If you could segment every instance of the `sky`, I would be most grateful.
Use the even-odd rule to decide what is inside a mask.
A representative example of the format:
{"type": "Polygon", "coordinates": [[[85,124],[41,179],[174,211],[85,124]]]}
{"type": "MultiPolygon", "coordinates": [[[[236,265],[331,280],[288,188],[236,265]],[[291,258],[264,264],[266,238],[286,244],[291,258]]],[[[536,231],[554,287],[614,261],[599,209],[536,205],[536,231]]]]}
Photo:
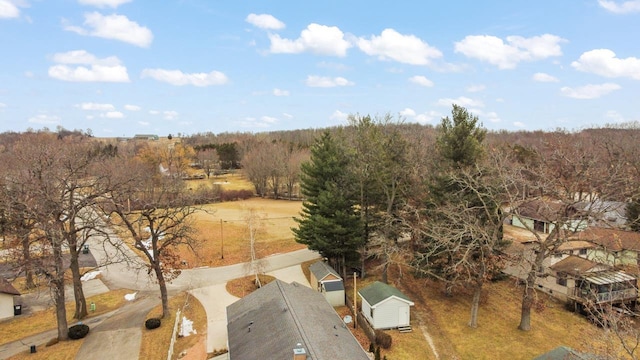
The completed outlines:
{"type": "Polygon", "coordinates": [[[0,0],[0,132],[47,128],[90,129],[95,136],[131,136],[135,134],[188,135],[199,133],[250,132],[319,128],[345,124],[349,115],[393,116],[398,121],[436,125],[449,114],[454,103],[469,109],[488,130],[573,130],[640,120],[640,0],[585,0],[381,1],[373,0],[325,1],[97,0],[0,0]]]}

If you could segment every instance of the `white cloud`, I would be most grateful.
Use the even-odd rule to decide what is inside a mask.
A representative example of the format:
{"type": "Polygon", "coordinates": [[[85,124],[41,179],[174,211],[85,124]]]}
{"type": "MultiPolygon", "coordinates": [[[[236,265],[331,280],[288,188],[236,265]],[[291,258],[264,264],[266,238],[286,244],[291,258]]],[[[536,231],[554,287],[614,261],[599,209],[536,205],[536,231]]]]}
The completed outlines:
{"type": "Polygon", "coordinates": [[[440,113],[439,113],[435,111],[431,111],[419,114],[415,115],[415,120],[420,123],[422,124],[427,123],[429,123],[441,117],[440,113]]]}
{"type": "Polygon", "coordinates": [[[151,115],[156,115],[160,114],[160,111],[156,110],[149,110],[148,114],[149,113],[151,115]]]}
{"type": "Polygon", "coordinates": [[[126,67],[122,66],[118,57],[110,57],[103,59],[97,59],[94,55],[82,50],[76,50],[63,53],[58,53],[53,56],[53,61],[60,63],[50,67],[48,73],[50,77],[60,80],[74,82],[129,82],[129,79],[126,67]],[[89,65],[87,66],[70,66],[68,65],[89,65]]]}
{"type": "Polygon", "coordinates": [[[153,40],[153,34],[148,28],[141,26],[135,22],[128,19],[126,16],[115,14],[105,16],[97,12],[91,12],[84,15],[85,19],[84,23],[85,27],[66,25],[64,30],[75,32],[81,35],[99,37],[109,39],[114,39],[142,47],[148,47],[153,40]]]}
{"type": "Polygon", "coordinates": [[[619,5],[616,1],[602,0],[597,0],[600,6],[608,11],[619,14],[624,14],[636,12],[640,12],[640,0],[636,0],[624,1],[619,5]]]}
{"type": "Polygon", "coordinates": [[[262,29],[273,30],[279,30],[285,28],[285,24],[273,16],[268,14],[259,14],[250,13],[245,20],[245,21],[257,27],[262,29]]]}
{"type": "Polygon", "coordinates": [[[294,116],[288,113],[283,113],[282,115],[288,119],[290,119],[294,118],[294,116]]]}
{"type": "Polygon", "coordinates": [[[481,85],[471,85],[466,88],[466,91],[469,92],[478,92],[482,91],[486,89],[486,87],[487,86],[479,84],[481,85]]]}
{"type": "Polygon", "coordinates": [[[338,27],[321,25],[312,23],[306,29],[302,31],[299,38],[294,40],[285,39],[276,34],[269,34],[269,38],[271,42],[270,49],[271,53],[296,53],[309,52],[320,55],[338,56],[342,57],[346,56],[347,49],[352,45],[344,38],[344,34],[338,27]]]}
{"type": "Polygon", "coordinates": [[[125,106],[124,104],[124,108],[129,111],[140,111],[142,107],[135,105],[126,104],[125,106]]]}
{"type": "Polygon", "coordinates": [[[348,113],[345,113],[339,110],[335,110],[330,117],[331,120],[335,120],[346,121],[349,115],[348,113]]]}
{"type": "Polygon", "coordinates": [[[522,122],[518,121],[517,121],[512,124],[516,127],[523,128],[525,127],[525,124],[522,122]]]}
{"type": "Polygon", "coordinates": [[[450,98],[444,98],[437,100],[437,104],[441,106],[451,107],[453,103],[454,104],[465,107],[484,107],[484,103],[479,100],[475,100],[467,97],[461,96],[456,99],[450,98]]]}
{"type": "Polygon", "coordinates": [[[83,5],[87,5],[94,6],[101,8],[106,7],[116,8],[121,5],[133,1],[131,0],[79,0],[79,3],[83,5]]]}
{"type": "Polygon", "coordinates": [[[150,122],[144,121],[138,121],[138,124],[142,126],[149,126],[150,124],[150,122]]]}
{"type": "Polygon", "coordinates": [[[619,85],[612,83],[605,83],[603,84],[599,84],[597,85],[591,84],[580,87],[574,88],[568,87],[564,87],[560,88],[562,95],[572,98],[577,99],[595,99],[610,93],[621,88],[619,85]]]}
{"type": "Polygon", "coordinates": [[[80,104],[76,104],[75,107],[84,110],[109,111],[115,110],[115,108],[112,104],[102,103],[82,103],[80,104]]]}
{"type": "Polygon", "coordinates": [[[629,77],[640,81],[640,59],[634,57],[622,58],[617,58],[615,53],[608,49],[595,49],[582,54],[578,60],[571,63],[571,66],[577,70],[596,74],[607,77],[629,77]]]}
{"type": "Polygon", "coordinates": [[[20,10],[16,4],[10,0],[0,0],[0,19],[7,18],[15,18],[19,17],[20,13],[20,10]]]}
{"type": "Polygon", "coordinates": [[[39,114],[28,119],[28,122],[31,123],[37,124],[48,125],[59,124],[60,120],[60,117],[55,115],[39,114]]]}
{"type": "Polygon", "coordinates": [[[555,77],[551,75],[545,73],[537,72],[539,73],[535,73],[532,77],[533,80],[537,82],[558,82],[559,80],[555,77]]]}
{"type": "Polygon", "coordinates": [[[279,88],[274,88],[273,91],[273,95],[278,96],[288,96],[290,95],[289,91],[285,90],[277,89],[279,88]]]}
{"type": "Polygon", "coordinates": [[[176,86],[191,85],[201,87],[216,85],[221,85],[227,83],[228,79],[224,73],[216,71],[213,71],[209,73],[194,73],[188,74],[178,70],[152,69],[144,69],[141,74],[142,78],[150,77],[158,81],[165,82],[176,86]]]}
{"type": "Polygon", "coordinates": [[[608,110],[604,115],[605,118],[618,123],[621,123],[626,121],[622,114],[614,110],[608,110]]]}
{"type": "Polygon", "coordinates": [[[399,112],[400,115],[404,117],[412,117],[416,116],[416,111],[410,108],[405,108],[399,112]]]}
{"type": "Polygon", "coordinates": [[[393,29],[384,29],[380,36],[371,36],[370,40],[362,38],[357,39],[357,46],[366,54],[372,56],[376,56],[381,60],[393,60],[402,63],[414,65],[427,65],[434,59],[442,57],[442,53],[436,48],[429,45],[414,35],[404,35],[399,33],[393,29]]]}
{"type": "Polygon", "coordinates": [[[337,77],[333,78],[309,75],[306,81],[306,85],[312,87],[329,87],[346,86],[350,86],[354,85],[354,83],[342,77],[337,77]]]}
{"type": "Polygon", "coordinates": [[[423,76],[414,76],[410,78],[409,77],[409,81],[416,84],[426,87],[430,87],[434,86],[434,83],[430,80],[423,76]]]}
{"type": "Polygon", "coordinates": [[[163,118],[166,120],[172,120],[176,119],[179,115],[180,114],[176,111],[171,110],[169,111],[163,111],[163,118]]]}
{"type": "Polygon", "coordinates": [[[119,119],[124,118],[124,114],[122,112],[116,111],[110,111],[100,115],[100,117],[114,119],[119,119]]]}
{"type": "Polygon", "coordinates": [[[274,117],[266,116],[262,116],[260,119],[262,122],[271,124],[279,122],[278,121],[278,119],[274,117]]]}
{"type": "Polygon", "coordinates": [[[464,54],[465,56],[487,62],[497,66],[501,69],[514,69],[520,61],[533,61],[562,55],[560,43],[567,41],[555,35],[547,34],[543,35],[526,38],[519,36],[507,36],[506,43],[501,39],[497,37],[488,35],[473,35],[467,36],[461,41],[455,43],[455,52],[464,54]]]}
{"type": "Polygon", "coordinates": [[[0,103],[0,110],[5,108],[8,106],[4,103],[0,103]]]}

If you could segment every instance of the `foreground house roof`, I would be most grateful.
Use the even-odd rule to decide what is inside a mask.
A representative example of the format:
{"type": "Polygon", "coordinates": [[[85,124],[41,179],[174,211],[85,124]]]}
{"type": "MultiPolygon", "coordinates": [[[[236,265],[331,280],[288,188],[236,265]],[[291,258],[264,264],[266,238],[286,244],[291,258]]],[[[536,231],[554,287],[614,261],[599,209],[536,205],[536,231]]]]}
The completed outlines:
{"type": "Polygon", "coordinates": [[[560,346],[546,353],[539,355],[532,360],[597,360],[602,358],[597,355],[579,352],[569,347],[565,346],[560,346]]]}
{"type": "Polygon", "coordinates": [[[293,359],[294,348],[300,343],[307,355],[307,359],[320,360],[349,359],[360,360],[368,360],[368,356],[333,308],[320,293],[297,283],[288,284],[279,280],[276,280],[232,304],[227,307],[227,322],[229,353],[230,359],[293,359]]]}
{"type": "Polygon", "coordinates": [[[3,293],[13,295],[21,295],[21,293],[8,281],[4,278],[0,276],[0,293],[3,293]]]}
{"type": "Polygon", "coordinates": [[[561,272],[569,274],[576,276],[586,272],[602,270],[609,267],[605,265],[576,256],[569,256],[564,259],[556,263],[549,268],[557,272],[561,272]]]}
{"type": "Polygon", "coordinates": [[[395,297],[406,302],[410,305],[415,305],[412,301],[398,289],[382,282],[377,281],[357,292],[373,307],[378,304],[391,297],[395,297]]]}

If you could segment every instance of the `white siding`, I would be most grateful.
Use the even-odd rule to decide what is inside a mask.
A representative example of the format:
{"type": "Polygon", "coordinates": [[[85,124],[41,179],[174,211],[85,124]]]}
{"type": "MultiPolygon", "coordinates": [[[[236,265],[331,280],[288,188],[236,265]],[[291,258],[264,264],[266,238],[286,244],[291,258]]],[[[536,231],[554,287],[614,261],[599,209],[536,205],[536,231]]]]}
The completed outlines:
{"type": "Polygon", "coordinates": [[[362,301],[361,304],[361,308],[362,312],[367,319],[370,324],[372,324],[374,323],[372,318],[371,315],[371,308],[369,303],[361,296],[360,297],[362,301]]]}
{"type": "Polygon", "coordinates": [[[0,319],[3,319],[7,318],[15,316],[14,315],[14,310],[13,305],[14,307],[13,295],[10,294],[0,293],[0,319]]]}
{"type": "Polygon", "coordinates": [[[378,304],[373,311],[374,320],[373,325],[374,329],[381,329],[396,328],[399,326],[406,326],[410,324],[410,310],[408,310],[409,316],[407,316],[406,323],[402,324],[399,323],[399,308],[404,307],[409,308],[409,304],[392,297],[378,304]]]}
{"type": "Polygon", "coordinates": [[[344,290],[338,290],[340,291],[322,292],[325,297],[328,303],[335,307],[336,306],[344,306],[345,304],[345,294],[344,290]]]}

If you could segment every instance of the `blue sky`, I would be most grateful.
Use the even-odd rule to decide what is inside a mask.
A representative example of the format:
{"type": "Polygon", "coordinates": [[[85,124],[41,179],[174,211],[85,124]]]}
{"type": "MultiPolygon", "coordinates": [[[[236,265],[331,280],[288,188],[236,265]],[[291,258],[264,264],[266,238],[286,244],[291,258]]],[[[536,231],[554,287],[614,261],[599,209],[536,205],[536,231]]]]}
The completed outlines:
{"type": "Polygon", "coordinates": [[[325,127],[344,123],[348,114],[392,115],[411,123],[436,124],[450,112],[452,102],[467,107],[491,130],[551,130],[559,127],[574,130],[596,125],[640,120],[640,0],[436,1],[326,1],[90,0],[0,0],[0,131],[64,127],[68,129],[91,129],[96,136],[131,136],[136,133],[191,134],[202,132],[253,132],[325,127]]]}

